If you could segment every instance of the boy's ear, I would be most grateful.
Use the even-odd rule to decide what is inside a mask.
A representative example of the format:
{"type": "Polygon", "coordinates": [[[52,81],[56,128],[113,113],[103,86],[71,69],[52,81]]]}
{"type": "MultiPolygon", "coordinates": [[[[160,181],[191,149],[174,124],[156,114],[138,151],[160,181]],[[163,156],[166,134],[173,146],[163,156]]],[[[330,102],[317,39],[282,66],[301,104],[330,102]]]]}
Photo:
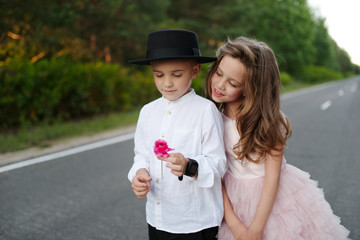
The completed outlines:
{"type": "Polygon", "coordinates": [[[193,67],[192,78],[194,79],[199,75],[201,68],[201,64],[199,63],[197,64],[193,67]]]}

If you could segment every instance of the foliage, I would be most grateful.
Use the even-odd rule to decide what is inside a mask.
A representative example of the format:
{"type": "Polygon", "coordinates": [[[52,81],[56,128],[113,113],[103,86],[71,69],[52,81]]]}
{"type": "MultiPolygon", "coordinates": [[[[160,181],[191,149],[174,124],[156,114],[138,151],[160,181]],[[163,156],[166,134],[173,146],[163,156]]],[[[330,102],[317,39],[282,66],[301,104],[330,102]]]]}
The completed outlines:
{"type": "MultiPolygon", "coordinates": [[[[335,57],[337,61],[339,68],[340,72],[345,73],[350,72],[354,72],[356,68],[357,67],[353,64],[352,64],[349,56],[347,52],[343,49],[337,46],[336,42],[333,42],[335,53],[335,57]]],[[[358,67],[359,69],[359,66],[358,67]]]]}
{"type": "Polygon", "coordinates": [[[105,0],[101,1],[87,0],[78,0],[72,1],[66,0],[48,1],[40,0],[26,1],[16,0],[10,1],[0,0],[1,8],[0,26],[3,30],[0,34],[0,63],[5,64],[13,58],[36,61],[43,58],[50,59],[66,55],[77,61],[84,62],[94,62],[101,61],[125,64],[128,60],[143,57],[145,53],[146,39],[148,33],[154,30],[169,28],[183,28],[192,30],[198,33],[202,51],[204,55],[213,55],[217,47],[228,37],[235,37],[243,35],[267,42],[274,50],[278,57],[281,69],[293,75],[297,75],[303,67],[310,65],[324,66],[333,70],[342,70],[342,65],[352,64],[348,55],[342,53],[332,41],[324,24],[325,19],[315,16],[305,0],[256,0],[252,1],[242,0],[226,0],[222,1],[208,0],[193,1],[189,0],[105,0]]]}
{"type": "Polygon", "coordinates": [[[101,59],[106,62],[115,61],[121,63],[125,63],[132,51],[139,52],[144,50],[139,48],[139,43],[143,44],[145,34],[153,30],[153,26],[164,20],[165,16],[166,1],[158,0],[145,1],[117,0],[105,0],[101,1],[87,0],[80,0],[70,1],[66,0],[50,1],[37,0],[31,1],[16,0],[12,1],[0,0],[3,11],[0,18],[0,26],[4,27],[0,37],[1,44],[8,49],[1,53],[0,60],[6,61],[8,57],[20,57],[24,60],[29,60],[41,53],[41,57],[50,58],[66,54],[78,61],[97,61],[101,59]],[[21,46],[25,47],[27,54],[23,54],[21,46]],[[155,8],[157,13],[152,12],[155,8]]]}
{"type": "MultiPolygon", "coordinates": [[[[234,38],[241,35],[264,41],[273,49],[279,62],[281,77],[284,87],[294,80],[308,82],[315,82],[336,79],[356,73],[360,73],[360,68],[352,63],[348,53],[339,47],[335,41],[329,36],[324,19],[315,15],[304,0],[226,0],[222,1],[208,0],[101,0],[59,0],[53,1],[35,0],[31,1],[11,0],[0,0],[0,89],[0,130],[35,124],[76,119],[117,111],[127,111],[153,99],[158,96],[149,67],[124,67],[128,60],[145,57],[147,33],[155,30],[180,28],[192,30],[198,33],[202,55],[214,56],[217,48],[229,37],[234,38]]],[[[200,76],[193,81],[193,87],[200,96],[204,94],[203,83],[207,73],[207,66],[203,66],[200,76]]]]}
{"type": "MultiPolygon", "coordinates": [[[[13,60],[5,67],[0,67],[0,130],[21,126],[23,127],[44,122],[48,123],[78,119],[89,117],[100,114],[105,114],[116,111],[125,112],[142,105],[156,98],[159,94],[153,82],[151,67],[146,67],[141,71],[130,72],[129,69],[117,64],[107,64],[99,62],[93,64],[89,63],[85,64],[76,63],[66,58],[43,60],[33,64],[28,61],[13,60]]],[[[198,77],[193,82],[192,86],[197,93],[204,96],[204,82],[207,72],[207,65],[204,64],[198,77]]]]}
{"type": "Polygon", "coordinates": [[[326,27],[325,26],[325,19],[319,18],[316,22],[316,30],[315,35],[314,44],[316,47],[316,51],[314,65],[319,66],[323,66],[327,68],[331,69],[335,71],[339,71],[339,67],[335,57],[335,49],[332,42],[333,41],[329,35],[326,27]]]}
{"type": "MultiPolygon", "coordinates": [[[[127,112],[117,112],[109,114],[99,115],[93,117],[75,121],[67,122],[58,122],[51,124],[44,123],[36,126],[23,127],[16,130],[16,133],[8,133],[0,132],[0,153],[4,153],[14,151],[25,149],[31,147],[47,147],[56,141],[61,141],[65,139],[80,136],[89,136],[101,132],[113,129],[134,125],[138,119],[139,108],[137,108],[133,111],[127,112]]],[[[283,92],[288,92],[311,86],[311,84],[297,81],[293,81],[283,87],[283,92]]]]}
{"type": "Polygon", "coordinates": [[[88,136],[117,128],[127,127],[136,123],[138,117],[139,109],[136,109],[130,112],[117,112],[84,119],[80,121],[62,122],[63,123],[58,122],[53,124],[40,124],[35,127],[23,127],[17,130],[15,134],[8,134],[0,133],[0,153],[3,153],[20,150],[35,146],[40,147],[47,147],[55,141],[81,136],[88,136]]]}
{"type": "Polygon", "coordinates": [[[322,66],[309,66],[305,68],[302,74],[303,78],[302,80],[305,82],[312,83],[317,83],[334,80],[338,80],[343,78],[343,76],[341,73],[331,70],[328,69],[322,66]]]}
{"type": "Polygon", "coordinates": [[[197,78],[192,81],[192,87],[198,95],[205,97],[205,80],[206,80],[209,69],[212,64],[213,63],[208,63],[204,64],[201,64],[201,69],[200,73],[197,78]]]}
{"type": "Polygon", "coordinates": [[[245,34],[256,37],[256,38],[269,44],[273,49],[278,58],[280,69],[294,75],[304,66],[311,64],[312,62],[314,50],[312,44],[314,33],[314,28],[310,12],[305,0],[301,0],[297,1],[291,0],[274,1],[270,0],[256,1],[247,1],[243,0],[241,4],[253,4],[255,5],[251,15],[248,16],[248,22],[251,27],[245,34]]]}
{"type": "Polygon", "coordinates": [[[155,98],[158,94],[154,86],[152,76],[149,71],[132,73],[132,74],[125,68],[117,64],[106,64],[99,62],[92,64],[84,64],[72,62],[65,58],[47,61],[43,60],[35,64],[17,60],[13,60],[9,62],[8,66],[0,68],[0,120],[1,124],[0,129],[4,129],[43,122],[65,121],[107,113],[114,111],[128,111],[149,101],[155,98]]]}
{"type": "Polygon", "coordinates": [[[289,74],[286,72],[280,72],[280,76],[281,82],[283,86],[289,85],[293,80],[293,79],[290,74],[289,74]]]}

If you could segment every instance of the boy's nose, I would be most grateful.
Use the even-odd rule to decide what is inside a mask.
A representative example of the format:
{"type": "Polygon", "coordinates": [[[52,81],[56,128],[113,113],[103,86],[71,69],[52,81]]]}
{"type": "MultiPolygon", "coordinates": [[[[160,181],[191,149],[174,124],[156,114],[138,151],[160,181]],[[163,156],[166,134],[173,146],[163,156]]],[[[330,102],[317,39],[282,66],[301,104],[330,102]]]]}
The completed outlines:
{"type": "Polygon", "coordinates": [[[164,85],[167,87],[169,87],[173,86],[173,84],[170,78],[171,77],[165,77],[164,85]]]}

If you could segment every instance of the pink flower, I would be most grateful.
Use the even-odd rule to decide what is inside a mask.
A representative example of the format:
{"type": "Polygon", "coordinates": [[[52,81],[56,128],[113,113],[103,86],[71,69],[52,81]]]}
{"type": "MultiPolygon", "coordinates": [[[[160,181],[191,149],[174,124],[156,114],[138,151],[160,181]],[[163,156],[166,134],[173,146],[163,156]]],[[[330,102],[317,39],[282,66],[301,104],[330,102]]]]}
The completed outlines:
{"type": "Polygon", "coordinates": [[[155,155],[158,156],[166,158],[169,156],[168,151],[171,151],[175,149],[173,149],[168,147],[167,142],[164,140],[160,139],[155,142],[154,151],[155,155]]]}

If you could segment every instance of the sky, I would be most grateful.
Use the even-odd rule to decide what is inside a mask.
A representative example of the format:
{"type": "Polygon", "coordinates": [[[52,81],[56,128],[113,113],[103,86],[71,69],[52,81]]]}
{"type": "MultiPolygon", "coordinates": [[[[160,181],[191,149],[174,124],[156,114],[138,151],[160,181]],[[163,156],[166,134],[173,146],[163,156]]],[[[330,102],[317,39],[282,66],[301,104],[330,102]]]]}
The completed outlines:
{"type": "Polygon", "coordinates": [[[360,0],[307,0],[310,7],[315,10],[315,12],[318,16],[322,16],[326,19],[325,23],[327,27],[329,35],[337,42],[338,46],[346,51],[349,55],[351,59],[354,64],[360,65],[360,13],[360,0]]]}

